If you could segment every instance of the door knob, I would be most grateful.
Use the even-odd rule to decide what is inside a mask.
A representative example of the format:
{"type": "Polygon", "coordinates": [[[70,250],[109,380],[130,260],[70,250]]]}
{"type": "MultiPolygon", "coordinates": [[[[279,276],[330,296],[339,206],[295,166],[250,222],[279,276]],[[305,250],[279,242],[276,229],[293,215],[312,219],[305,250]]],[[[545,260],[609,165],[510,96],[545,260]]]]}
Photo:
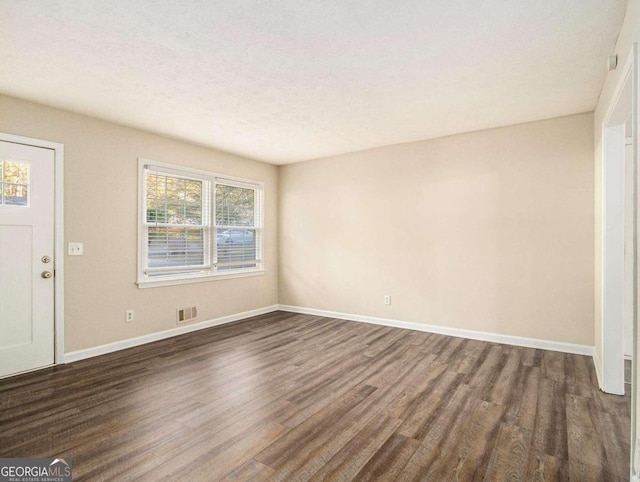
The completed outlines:
{"type": "Polygon", "coordinates": [[[52,277],[52,273],[49,271],[44,271],[41,273],[41,277],[47,279],[52,277]]]}
{"type": "Polygon", "coordinates": [[[43,256],[41,259],[42,263],[46,263],[45,264],[50,262],[51,261],[51,257],[49,256],[43,256]]]}

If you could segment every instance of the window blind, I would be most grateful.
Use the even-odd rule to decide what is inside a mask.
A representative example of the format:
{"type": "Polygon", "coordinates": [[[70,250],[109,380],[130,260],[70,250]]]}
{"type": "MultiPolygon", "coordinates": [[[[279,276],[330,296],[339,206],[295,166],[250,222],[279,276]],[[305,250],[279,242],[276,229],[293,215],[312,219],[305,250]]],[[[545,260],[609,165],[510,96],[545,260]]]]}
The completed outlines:
{"type": "Polygon", "coordinates": [[[210,227],[209,198],[209,182],[203,179],[191,178],[150,168],[146,169],[146,206],[145,227],[147,235],[147,273],[160,273],[181,270],[204,270],[211,268],[208,243],[210,227]]]}

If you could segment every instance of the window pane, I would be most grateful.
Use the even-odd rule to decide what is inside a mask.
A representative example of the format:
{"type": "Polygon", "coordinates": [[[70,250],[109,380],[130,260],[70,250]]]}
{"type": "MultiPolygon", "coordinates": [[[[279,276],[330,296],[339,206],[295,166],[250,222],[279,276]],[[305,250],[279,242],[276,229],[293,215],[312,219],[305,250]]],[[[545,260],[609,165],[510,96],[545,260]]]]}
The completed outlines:
{"type": "Polygon", "coordinates": [[[252,189],[216,184],[216,192],[215,196],[216,206],[216,225],[221,226],[254,226],[255,220],[254,212],[255,206],[255,191],[252,189]]]}
{"type": "Polygon", "coordinates": [[[29,184],[29,166],[27,163],[10,161],[4,161],[4,182],[7,183],[20,184],[25,185],[29,184]]]}
{"type": "Polygon", "coordinates": [[[179,178],[152,172],[147,172],[147,210],[146,214],[147,222],[156,223],[203,225],[203,209],[202,205],[203,189],[203,181],[179,178]]]}
{"type": "Polygon", "coordinates": [[[166,215],[167,219],[167,223],[172,224],[184,224],[184,205],[173,202],[169,202],[174,200],[173,199],[169,200],[165,205],[166,215]]]}
{"type": "Polygon", "coordinates": [[[24,206],[28,205],[28,186],[24,185],[12,184],[4,184],[4,203],[7,205],[19,205],[24,206]]]}
{"type": "Polygon", "coordinates": [[[29,163],[13,161],[0,161],[0,204],[25,206],[28,205],[29,187],[29,163]]]}
{"type": "Polygon", "coordinates": [[[198,227],[148,227],[148,267],[153,268],[162,267],[204,265],[204,228],[198,227]]]}
{"type": "Polygon", "coordinates": [[[256,230],[252,229],[230,229],[228,230],[218,230],[216,237],[217,255],[218,269],[235,269],[245,267],[255,267],[257,257],[256,230]]]}
{"type": "Polygon", "coordinates": [[[153,198],[148,198],[147,201],[146,213],[147,222],[152,223],[166,223],[166,210],[164,204],[157,200],[153,198]]]}

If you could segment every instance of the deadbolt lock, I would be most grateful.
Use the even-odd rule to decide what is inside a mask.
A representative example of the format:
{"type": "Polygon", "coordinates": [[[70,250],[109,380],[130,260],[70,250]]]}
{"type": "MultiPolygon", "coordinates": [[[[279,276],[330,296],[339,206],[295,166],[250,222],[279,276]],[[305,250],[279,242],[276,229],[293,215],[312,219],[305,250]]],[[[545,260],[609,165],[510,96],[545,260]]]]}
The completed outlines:
{"type": "Polygon", "coordinates": [[[47,279],[51,278],[53,276],[51,272],[49,271],[44,271],[41,273],[41,277],[47,279]]]}
{"type": "Polygon", "coordinates": [[[51,257],[49,256],[43,256],[41,260],[43,264],[44,263],[48,263],[51,262],[51,257]]]}

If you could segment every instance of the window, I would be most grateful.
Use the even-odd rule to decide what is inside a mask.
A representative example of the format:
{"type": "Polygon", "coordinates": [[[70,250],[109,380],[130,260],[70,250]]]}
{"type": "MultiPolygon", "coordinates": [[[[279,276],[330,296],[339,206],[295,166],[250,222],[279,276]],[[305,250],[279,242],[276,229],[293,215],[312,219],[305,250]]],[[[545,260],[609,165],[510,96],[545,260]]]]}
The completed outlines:
{"type": "Polygon", "coordinates": [[[29,177],[29,164],[25,162],[6,160],[0,160],[0,205],[5,205],[28,206],[29,177]]]}
{"type": "Polygon", "coordinates": [[[148,161],[140,159],[140,235],[138,284],[149,286],[198,281],[213,278],[262,274],[262,183],[221,176],[211,173],[148,161]]]}

